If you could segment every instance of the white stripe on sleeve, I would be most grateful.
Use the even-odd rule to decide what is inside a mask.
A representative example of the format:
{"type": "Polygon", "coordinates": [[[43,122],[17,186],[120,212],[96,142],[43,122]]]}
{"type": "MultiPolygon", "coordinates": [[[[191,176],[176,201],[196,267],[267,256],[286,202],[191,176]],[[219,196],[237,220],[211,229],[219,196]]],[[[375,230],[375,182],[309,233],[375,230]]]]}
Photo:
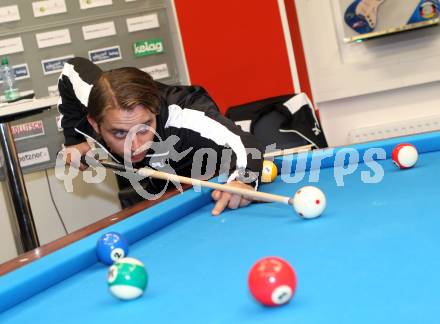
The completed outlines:
{"type": "Polygon", "coordinates": [[[78,73],[74,69],[74,65],[65,62],[61,77],[63,75],[68,77],[73,87],[75,95],[80,101],[83,105],[87,107],[89,95],[93,85],[88,83],[81,79],[78,73]]]}
{"type": "Polygon", "coordinates": [[[203,112],[190,109],[183,109],[177,105],[171,105],[168,107],[169,111],[169,116],[164,128],[172,127],[188,129],[199,133],[203,137],[213,141],[218,145],[224,146],[228,145],[235,153],[237,157],[237,168],[247,168],[247,156],[246,149],[241,140],[240,136],[235,134],[225,126],[204,114],[203,112]]]}

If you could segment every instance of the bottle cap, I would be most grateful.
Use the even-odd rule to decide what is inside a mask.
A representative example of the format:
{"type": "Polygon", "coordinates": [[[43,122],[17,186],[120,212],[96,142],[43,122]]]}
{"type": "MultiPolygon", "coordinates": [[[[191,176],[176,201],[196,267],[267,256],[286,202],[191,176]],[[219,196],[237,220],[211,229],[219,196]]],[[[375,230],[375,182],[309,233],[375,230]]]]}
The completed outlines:
{"type": "Polygon", "coordinates": [[[7,57],[3,57],[1,61],[1,65],[9,65],[9,62],[7,57]]]}

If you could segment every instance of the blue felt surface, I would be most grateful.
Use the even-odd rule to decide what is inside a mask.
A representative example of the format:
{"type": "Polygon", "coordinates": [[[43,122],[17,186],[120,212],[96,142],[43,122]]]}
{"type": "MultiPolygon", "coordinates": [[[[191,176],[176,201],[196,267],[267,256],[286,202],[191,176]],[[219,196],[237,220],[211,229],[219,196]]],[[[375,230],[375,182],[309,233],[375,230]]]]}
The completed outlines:
{"type": "MultiPolygon", "coordinates": [[[[56,285],[0,314],[0,322],[11,323],[94,323],[111,322],[118,318],[145,323],[411,323],[438,323],[440,280],[439,236],[440,222],[439,212],[440,152],[427,149],[414,169],[400,171],[388,160],[378,161],[384,171],[384,180],[375,184],[364,184],[361,179],[361,172],[371,170],[363,164],[353,173],[343,178],[344,186],[337,186],[334,168],[321,169],[317,185],[327,194],[328,206],[323,216],[314,220],[303,220],[297,217],[289,206],[278,204],[255,204],[240,210],[226,212],[218,217],[211,217],[212,203],[205,204],[209,197],[205,193],[187,205],[193,206],[194,201],[205,200],[201,208],[131,245],[130,255],[143,261],[149,273],[150,285],[142,298],[129,302],[116,301],[108,292],[106,285],[106,267],[95,263],[56,285]],[[297,271],[298,290],[292,302],[284,307],[272,309],[262,307],[251,299],[247,287],[247,273],[256,260],[267,255],[275,255],[287,259],[297,271]]],[[[302,185],[309,184],[307,171],[301,183],[283,184],[279,176],[274,184],[261,186],[261,190],[290,196],[302,185]]],[[[136,217],[113,226],[108,230],[135,229],[136,217]]],[[[25,267],[11,274],[9,281],[25,276],[31,272],[32,267],[25,267]]],[[[95,244],[95,237],[78,242],[76,249],[89,249],[80,244],[95,244]]],[[[6,276],[0,279],[0,300],[5,297],[3,285],[11,285],[2,281],[6,276]]],[[[178,210],[183,201],[177,200],[173,202],[178,210]]],[[[46,259],[55,263],[62,254],[54,255],[54,260],[46,259]]],[[[139,213],[144,217],[150,217],[152,212],[139,213]]],[[[185,194],[177,198],[185,200],[185,194]]],[[[162,212],[163,206],[154,212],[162,212]]]]}
{"type": "Polygon", "coordinates": [[[122,234],[131,244],[155,232],[204,205],[211,200],[207,189],[200,192],[190,191],[172,198],[166,204],[160,204],[140,213],[121,222],[93,234],[88,237],[33,262],[28,265],[6,275],[0,277],[0,312],[1,312],[43,290],[96,263],[97,259],[95,250],[96,242],[102,234],[114,230],[122,234]]]}

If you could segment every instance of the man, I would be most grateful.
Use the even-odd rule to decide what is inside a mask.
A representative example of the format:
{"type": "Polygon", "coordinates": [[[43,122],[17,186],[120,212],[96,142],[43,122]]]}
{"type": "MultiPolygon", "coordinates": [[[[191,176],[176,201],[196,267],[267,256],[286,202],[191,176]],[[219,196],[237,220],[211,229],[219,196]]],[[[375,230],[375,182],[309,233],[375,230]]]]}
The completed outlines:
{"type": "MultiPolygon", "coordinates": [[[[62,116],[61,124],[64,130],[65,142],[65,156],[68,163],[79,165],[79,161],[73,161],[71,157],[85,155],[90,149],[87,139],[103,149],[117,162],[132,165],[138,168],[146,166],[187,176],[215,175],[219,174],[230,152],[230,163],[227,182],[231,185],[247,189],[257,189],[259,176],[262,168],[262,150],[259,143],[250,135],[245,133],[232,122],[221,115],[216,105],[203,88],[190,86],[169,86],[155,81],[146,73],[136,68],[122,68],[104,72],[89,60],[77,57],[68,61],[65,65],[58,84],[60,95],[58,108],[62,116]],[[209,154],[214,152],[214,164],[210,163],[209,154]],[[81,153],[74,156],[73,151],[81,153]],[[207,153],[208,159],[201,153],[207,153]],[[254,154],[247,154],[250,149],[254,154]]],[[[251,199],[235,194],[214,190],[211,197],[216,201],[212,214],[217,216],[227,207],[232,209],[247,206],[251,199]]],[[[164,184],[148,178],[147,188],[158,192],[164,184]]],[[[121,188],[128,185],[127,179],[119,179],[121,188]]]]}

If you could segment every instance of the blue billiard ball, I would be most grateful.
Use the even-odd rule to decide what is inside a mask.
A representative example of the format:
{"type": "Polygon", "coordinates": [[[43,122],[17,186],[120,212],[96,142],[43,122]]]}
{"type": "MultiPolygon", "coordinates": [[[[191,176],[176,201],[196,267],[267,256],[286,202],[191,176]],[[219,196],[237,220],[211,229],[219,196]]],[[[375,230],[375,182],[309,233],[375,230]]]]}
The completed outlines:
{"type": "Polygon", "coordinates": [[[99,260],[103,263],[107,265],[112,265],[116,261],[127,256],[129,249],[128,243],[124,237],[120,234],[115,232],[110,232],[101,236],[97,242],[96,249],[97,256],[99,260]]]}

